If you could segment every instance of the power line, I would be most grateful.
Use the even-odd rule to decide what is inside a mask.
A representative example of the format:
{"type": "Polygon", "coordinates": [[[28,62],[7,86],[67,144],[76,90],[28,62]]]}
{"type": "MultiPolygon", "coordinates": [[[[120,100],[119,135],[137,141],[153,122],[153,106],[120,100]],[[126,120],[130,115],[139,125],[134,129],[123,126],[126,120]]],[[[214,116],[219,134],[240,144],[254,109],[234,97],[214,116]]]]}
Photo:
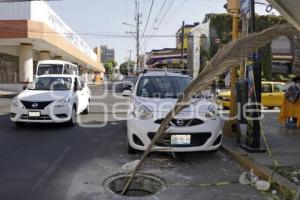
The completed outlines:
{"type": "Polygon", "coordinates": [[[175,1],[176,0],[172,1],[169,5],[169,6],[166,11],[165,13],[158,24],[157,27],[158,28],[169,12],[172,6],[174,5],[175,1]]]}
{"type": "Polygon", "coordinates": [[[144,36],[147,29],[150,18],[152,11],[154,3],[154,0],[152,0],[150,8],[147,19],[145,27],[143,33],[144,36]]]}
{"type": "MultiPolygon", "coordinates": [[[[159,28],[159,27],[162,23],[165,18],[174,4],[175,2],[175,0],[173,0],[169,5],[167,9],[159,22],[152,32],[149,37],[144,39],[144,45],[148,45],[147,44],[155,33],[159,28]]],[[[162,7],[164,7],[164,4],[163,5],[162,7]]],[[[167,1],[163,2],[165,3],[167,1]]]]}
{"type": "Polygon", "coordinates": [[[164,0],[164,1],[155,19],[153,26],[155,25],[155,24],[158,20],[159,16],[164,8],[165,5],[167,1],[168,0],[164,0]]]}

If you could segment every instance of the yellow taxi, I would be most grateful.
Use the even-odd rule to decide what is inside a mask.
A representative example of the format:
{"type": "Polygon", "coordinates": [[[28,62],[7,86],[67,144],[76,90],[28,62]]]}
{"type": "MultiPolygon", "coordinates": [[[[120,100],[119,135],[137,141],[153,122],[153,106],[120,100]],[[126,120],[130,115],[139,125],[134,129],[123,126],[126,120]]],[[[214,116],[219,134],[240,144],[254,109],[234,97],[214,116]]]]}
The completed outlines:
{"type": "MultiPolygon", "coordinates": [[[[267,108],[272,109],[275,107],[280,107],[283,102],[284,95],[285,89],[286,88],[285,83],[277,82],[262,82],[261,94],[262,98],[262,103],[264,107],[269,107],[267,108]]],[[[225,91],[221,92],[217,95],[217,104],[225,109],[229,109],[230,107],[230,101],[231,93],[230,89],[225,91]]]]}

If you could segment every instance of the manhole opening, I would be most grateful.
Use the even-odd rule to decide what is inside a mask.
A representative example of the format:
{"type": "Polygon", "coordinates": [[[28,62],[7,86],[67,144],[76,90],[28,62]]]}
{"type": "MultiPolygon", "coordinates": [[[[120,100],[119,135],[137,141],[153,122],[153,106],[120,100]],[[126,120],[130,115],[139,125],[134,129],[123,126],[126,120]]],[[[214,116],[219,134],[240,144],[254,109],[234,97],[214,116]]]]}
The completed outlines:
{"type": "MultiPolygon", "coordinates": [[[[131,184],[125,196],[134,197],[139,197],[153,195],[158,193],[164,190],[166,184],[163,180],[155,176],[143,174],[139,174],[137,175],[136,175],[131,184]]],[[[109,178],[109,179],[104,182],[104,185],[113,192],[120,195],[124,186],[128,180],[129,176],[128,174],[120,174],[109,178]]]]}

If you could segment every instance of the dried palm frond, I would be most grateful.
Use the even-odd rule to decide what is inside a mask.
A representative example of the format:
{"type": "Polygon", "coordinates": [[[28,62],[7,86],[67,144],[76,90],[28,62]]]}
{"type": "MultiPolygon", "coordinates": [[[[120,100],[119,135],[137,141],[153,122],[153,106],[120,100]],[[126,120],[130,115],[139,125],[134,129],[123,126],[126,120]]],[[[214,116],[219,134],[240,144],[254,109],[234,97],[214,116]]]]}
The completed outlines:
{"type": "Polygon", "coordinates": [[[128,189],[134,177],[138,171],[142,163],[146,158],[154,145],[159,139],[163,137],[167,130],[171,121],[183,108],[187,106],[189,101],[193,95],[197,94],[206,89],[210,86],[215,77],[222,75],[234,65],[237,65],[244,61],[245,57],[247,54],[255,51],[259,48],[264,46],[279,36],[284,35],[291,36],[295,35],[298,31],[289,24],[283,24],[285,25],[280,25],[269,28],[261,32],[252,34],[229,43],[221,49],[218,52],[210,61],[197,77],[187,88],[184,93],[184,95],[179,98],[176,104],[172,109],[166,116],[162,122],[155,136],[152,141],[148,146],[141,159],[139,163],[133,171],[129,179],[125,185],[123,189],[122,194],[124,195],[128,189]]]}

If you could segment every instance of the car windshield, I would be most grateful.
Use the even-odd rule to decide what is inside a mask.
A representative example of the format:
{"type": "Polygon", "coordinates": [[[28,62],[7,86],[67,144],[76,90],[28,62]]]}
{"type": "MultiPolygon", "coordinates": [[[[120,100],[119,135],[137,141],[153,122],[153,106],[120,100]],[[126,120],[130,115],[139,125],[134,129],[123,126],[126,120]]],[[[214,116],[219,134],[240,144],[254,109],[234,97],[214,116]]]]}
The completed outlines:
{"type": "Polygon", "coordinates": [[[137,79],[136,77],[125,77],[125,81],[135,83],[137,79]]]}
{"type": "Polygon", "coordinates": [[[38,66],[37,76],[38,74],[38,76],[50,74],[62,74],[63,72],[63,65],[61,64],[42,64],[38,66]]]}
{"type": "Polygon", "coordinates": [[[71,90],[72,80],[71,78],[61,77],[39,77],[32,82],[28,88],[30,90],[49,90],[58,91],[71,90]]]}
{"type": "Polygon", "coordinates": [[[137,91],[137,96],[147,97],[152,98],[178,98],[180,94],[181,95],[182,95],[184,91],[190,83],[191,83],[192,79],[187,77],[165,76],[147,76],[140,79],[137,91]]]}

